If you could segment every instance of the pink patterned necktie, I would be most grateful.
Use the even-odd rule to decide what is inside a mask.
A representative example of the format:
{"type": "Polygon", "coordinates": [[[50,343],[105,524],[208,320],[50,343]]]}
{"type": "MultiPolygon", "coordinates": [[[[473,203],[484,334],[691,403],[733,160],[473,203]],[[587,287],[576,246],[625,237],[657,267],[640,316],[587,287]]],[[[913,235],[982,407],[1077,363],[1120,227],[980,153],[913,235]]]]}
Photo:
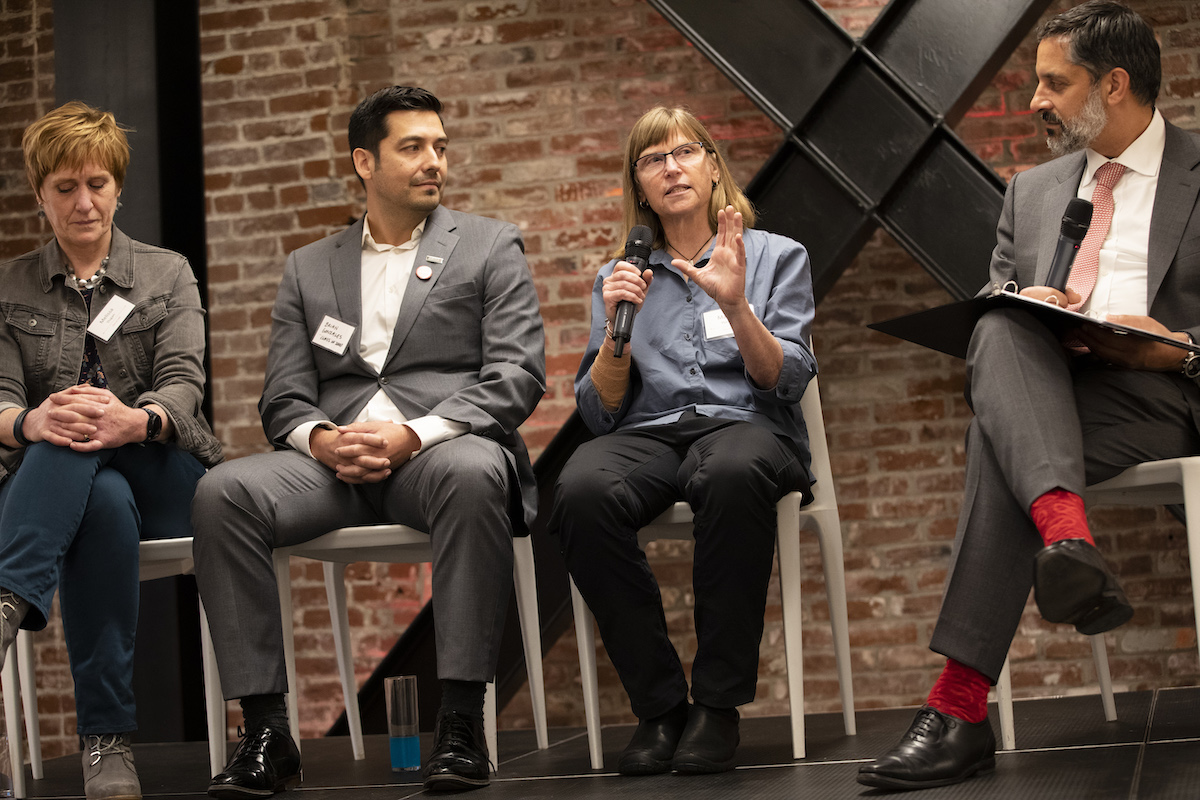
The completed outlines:
{"type": "Polygon", "coordinates": [[[1067,282],[1068,288],[1075,290],[1080,296],[1080,301],[1069,306],[1070,310],[1077,311],[1088,299],[1095,286],[1098,274],[1100,249],[1108,234],[1111,224],[1114,208],[1112,190],[1127,168],[1123,165],[1111,161],[1099,167],[1096,173],[1097,183],[1091,199],[1094,209],[1090,226],[1081,244],[1067,282]]]}

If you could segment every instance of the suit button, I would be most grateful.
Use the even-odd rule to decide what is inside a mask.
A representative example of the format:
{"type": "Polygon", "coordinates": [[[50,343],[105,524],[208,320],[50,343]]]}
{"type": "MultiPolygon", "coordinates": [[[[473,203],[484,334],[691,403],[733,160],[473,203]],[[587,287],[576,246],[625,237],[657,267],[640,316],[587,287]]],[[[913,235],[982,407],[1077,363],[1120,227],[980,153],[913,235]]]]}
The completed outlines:
{"type": "Polygon", "coordinates": [[[382,376],[379,381],[380,385],[386,385],[389,383],[389,379],[385,376],[382,376]]]}

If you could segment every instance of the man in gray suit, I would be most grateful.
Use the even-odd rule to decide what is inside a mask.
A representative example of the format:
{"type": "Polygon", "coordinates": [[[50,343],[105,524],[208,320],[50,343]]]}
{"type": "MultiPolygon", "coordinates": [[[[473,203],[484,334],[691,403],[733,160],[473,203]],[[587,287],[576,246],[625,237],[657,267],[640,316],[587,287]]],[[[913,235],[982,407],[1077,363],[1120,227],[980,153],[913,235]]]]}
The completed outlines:
{"type": "MultiPolygon", "coordinates": [[[[1004,310],[988,312],[976,326],[967,355],[967,398],[976,414],[968,433],[965,495],[942,607],[930,648],[948,657],[947,665],[902,741],[881,758],[860,768],[859,783],[898,790],[953,784],[994,766],[995,739],[986,714],[987,691],[997,681],[1032,584],[1041,616],[1093,635],[1116,627],[1132,617],[1132,608],[1093,543],[1080,496],[1087,484],[1106,479],[1141,461],[1200,454],[1200,359],[1180,348],[1087,325],[1060,338],[1026,311],[1004,310]]],[[[1200,185],[1200,137],[1165,122],[1154,106],[1160,84],[1160,55],[1153,31],[1143,19],[1119,3],[1093,0],[1047,21],[1038,31],[1037,90],[1030,107],[1045,120],[1051,150],[1062,157],[1013,177],[1007,191],[991,265],[991,287],[1015,282],[1021,293],[1185,342],[1200,339],[1200,220],[1195,213],[1200,185]],[[1092,201],[1096,211],[1064,292],[1045,287],[1065,206],[1075,196],[1092,201]]]]}
{"type": "Polygon", "coordinates": [[[528,456],[517,430],[545,392],[544,343],[538,303],[517,229],[510,224],[449,210],[439,205],[447,174],[446,139],[437,98],[423,89],[395,86],[364,99],[350,118],[349,141],[354,167],[367,192],[367,214],[348,229],[290,254],[276,301],[260,414],[275,452],[231,461],[203,478],[194,503],[196,577],[210,622],[225,696],[241,700],[247,733],[224,771],[213,779],[208,794],[225,798],[270,795],[299,779],[301,761],[288,729],[284,699],[286,676],[271,550],[306,541],[340,526],[401,522],[431,532],[439,678],[444,699],[436,721],[435,745],[423,772],[426,789],[461,789],[486,785],[490,779],[482,726],[485,683],[493,678],[512,578],[512,536],[526,533],[536,509],[536,489],[528,456]]]}

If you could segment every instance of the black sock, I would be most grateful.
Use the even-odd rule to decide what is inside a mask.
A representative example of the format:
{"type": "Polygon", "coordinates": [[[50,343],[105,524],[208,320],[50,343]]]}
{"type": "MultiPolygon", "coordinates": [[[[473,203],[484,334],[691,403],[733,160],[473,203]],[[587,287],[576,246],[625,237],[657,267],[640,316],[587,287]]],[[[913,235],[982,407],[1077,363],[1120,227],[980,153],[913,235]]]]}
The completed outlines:
{"type": "Polygon", "coordinates": [[[241,698],[240,702],[247,731],[255,730],[263,726],[267,726],[279,732],[290,733],[290,729],[284,693],[275,694],[252,695],[241,698]]]}
{"type": "Polygon", "coordinates": [[[486,683],[482,681],[471,681],[449,680],[443,679],[441,683],[442,693],[441,705],[442,709],[482,719],[486,690],[486,683]]]}

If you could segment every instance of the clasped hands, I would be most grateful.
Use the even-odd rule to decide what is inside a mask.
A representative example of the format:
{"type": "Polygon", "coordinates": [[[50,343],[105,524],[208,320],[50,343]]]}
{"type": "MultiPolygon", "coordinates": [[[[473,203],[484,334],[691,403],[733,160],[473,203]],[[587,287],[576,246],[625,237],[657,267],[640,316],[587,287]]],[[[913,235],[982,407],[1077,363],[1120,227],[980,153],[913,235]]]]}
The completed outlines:
{"type": "Polygon", "coordinates": [[[147,416],[142,410],[127,406],[108,389],[82,384],[51,394],[40,404],[29,412],[24,421],[25,436],[32,442],[44,441],[57,446],[68,447],[79,452],[92,452],[103,449],[114,448],[133,442],[145,440],[147,416]]]}
{"type": "MultiPolygon", "coordinates": [[[[1110,363],[1127,368],[1154,371],[1179,371],[1187,351],[1166,344],[1137,336],[1132,336],[1095,325],[1084,324],[1068,332],[1067,337],[1076,338],[1096,356],[1110,363]]],[[[1188,337],[1187,333],[1171,331],[1150,316],[1110,314],[1105,317],[1106,321],[1186,342],[1188,337]]],[[[1081,296],[1069,287],[1063,292],[1044,286],[1032,286],[1021,290],[1019,294],[1066,308],[1070,304],[1079,302],[1081,296]]]]}
{"type": "Polygon", "coordinates": [[[421,445],[420,439],[408,426],[387,421],[369,421],[340,426],[333,430],[317,427],[311,432],[309,442],[312,455],[335,472],[339,480],[349,484],[377,483],[387,478],[395,468],[408,461],[421,445]]]}

